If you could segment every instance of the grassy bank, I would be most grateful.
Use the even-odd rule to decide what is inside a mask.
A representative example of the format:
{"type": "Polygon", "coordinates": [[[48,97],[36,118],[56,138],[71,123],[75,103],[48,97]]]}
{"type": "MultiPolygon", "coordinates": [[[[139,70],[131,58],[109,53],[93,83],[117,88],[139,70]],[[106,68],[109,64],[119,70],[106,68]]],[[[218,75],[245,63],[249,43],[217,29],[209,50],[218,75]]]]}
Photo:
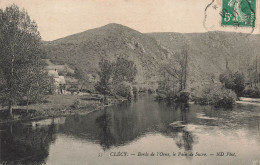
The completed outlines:
{"type": "Polygon", "coordinates": [[[51,95],[47,96],[45,100],[41,103],[33,104],[29,105],[28,112],[27,111],[27,106],[13,106],[13,120],[8,117],[9,113],[6,106],[0,109],[0,122],[22,121],[31,120],[41,119],[51,117],[63,116],[67,115],[76,114],[86,114],[98,110],[102,109],[106,106],[117,104],[126,100],[120,97],[116,97],[108,96],[108,104],[106,105],[103,104],[102,101],[103,96],[96,94],[74,95],[55,95],[51,95]]]}

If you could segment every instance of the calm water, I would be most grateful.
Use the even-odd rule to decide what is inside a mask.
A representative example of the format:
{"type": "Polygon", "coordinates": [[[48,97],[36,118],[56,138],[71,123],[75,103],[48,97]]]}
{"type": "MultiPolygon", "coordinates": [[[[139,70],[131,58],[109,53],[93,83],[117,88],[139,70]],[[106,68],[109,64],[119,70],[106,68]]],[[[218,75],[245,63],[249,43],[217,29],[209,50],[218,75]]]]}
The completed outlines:
{"type": "Polygon", "coordinates": [[[165,165],[172,164],[177,165],[194,164],[219,164],[250,165],[255,161],[260,161],[260,114],[259,106],[238,104],[233,110],[217,110],[208,106],[188,105],[181,105],[169,106],[164,103],[160,103],[154,102],[152,96],[143,96],[136,101],[107,108],[106,110],[94,112],[88,115],[78,115],[38,121],[37,124],[31,122],[12,124],[1,124],[0,129],[0,160],[3,164],[6,162],[15,164],[19,163],[26,164],[32,163],[47,164],[59,164],[63,165],[67,164],[112,165],[134,164],[139,165],[143,164],[156,165],[161,164],[165,165]],[[226,152],[235,153],[235,156],[217,156],[217,152],[222,152],[226,155],[226,152]],[[127,152],[127,156],[115,156],[119,152],[127,152]],[[138,152],[146,153],[150,156],[138,156],[138,152]],[[205,154],[208,156],[195,156],[197,151],[201,155],[205,154]],[[159,154],[165,156],[157,156],[157,152],[163,152],[159,154]],[[155,155],[151,157],[152,151],[155,155]],[[173,152],[177,154],[174,157],[173,152]],[[178,123],[175,121],[183,121],[178,123]]]}

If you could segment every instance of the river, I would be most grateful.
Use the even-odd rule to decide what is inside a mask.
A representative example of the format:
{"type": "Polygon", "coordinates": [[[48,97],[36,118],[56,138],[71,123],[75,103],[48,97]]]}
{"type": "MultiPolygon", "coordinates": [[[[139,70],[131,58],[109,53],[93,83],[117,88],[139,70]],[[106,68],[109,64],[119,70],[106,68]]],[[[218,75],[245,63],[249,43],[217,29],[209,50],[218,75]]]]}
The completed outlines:
{"type": "Polygon", "coordinates": [[[250,165],[260,160],[260,113],[259,106],[244,104],[238,104],[232,109],[227,110],[223,109],[216,109],[210,106],[201,106],[193,104],[184,105],[184,104],[171,105],[155,102],[153,95],[146,95],[140,97],[130,103],[123,103],[119,105],[108,107],[104,110],[93,112],[87,115],[76,115],[31,122],[20,122],[13,124],[1,124],[0,127],[0,163],[27,164],[32,163],[36,164],[67,165],[77,164],[102,165],[115,165],[134,164],[139,165],[143,164],[154,165],[160,164],[165,165],[171,164],[178,165],[193,164],[191,165],[209,164],[250,165]]]}

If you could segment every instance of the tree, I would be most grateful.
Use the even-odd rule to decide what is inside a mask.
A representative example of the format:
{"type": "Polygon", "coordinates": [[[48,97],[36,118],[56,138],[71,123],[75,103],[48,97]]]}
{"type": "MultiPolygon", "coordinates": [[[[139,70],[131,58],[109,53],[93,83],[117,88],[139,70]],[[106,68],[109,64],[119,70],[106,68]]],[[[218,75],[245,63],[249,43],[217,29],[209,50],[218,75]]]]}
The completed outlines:
{"type": "Polygon", "coordinates": [[[100,79],[96,85],[96,90],[104,95],[104,97],[108,94],[110,93],[110,80],[112,76],[113,70],[113,66],[112,62],[110,62],[107,60],[102,59],[99,63],[100,71],[99,70],[98,74],[100,78],[100,79]]]}
{"type": "Polygon", "coordinates": [[[33,65],[37,66],[39,62],[40,46],[41,38],[39,33],[35,22],[31,20],[28,14],[25,10],[20,10],[18,6],[14,5],[11,5],[4,10],[0,10],[0,64],[6,84],[5,90],[4,90],[9,111],[12,117],[12,107],[17,101],[23,97],[23,91],[21,87],[22,78],[21,77],[24,73],[20,72],[26,68],[29,68],[33,65]]]}
{"type": "Polygon", "coordinates": [[[180,91],[183,91],[181,90],[186,89],[187,83],[188,66],[188,59],[187,46],[185,46],[182,50],[181,55],[179,59],[180,69],[179,73],[180,87],[180,91]]]}
{"type": "Polygon", "coordinates": [[[243,74],[238,72],[237,71],[234,75],[234,80],[233,78],[234,84],[234,85],[232,89],[233,90],[234,90],[237,95],[240,96],[242,95],[243,91],[245,88],[245,79],[243,74]]]}
{"type": "Polygon", "coordinates": [[[114,69],[113,80],[117,83],[125,81],[128,82],[132,83],[135,79],[137,72],[136,66],[133,61],[129,61],[123,58],[118,57],[116,62],[115,65],[114,69]]]}
{"type": "Polygon", "coordinates": [[[135,79],[137,72],[136,66],[135,66],[133,61],[129,61],[123,58],[117,58],[117,61],[114,63],[107,60],[102,59],[99,64],[100,70],[98,73],[100,80],[97,84],[96,86],[96,90],[104,95],[104,99],[106,99],[106,95],[110,93],[111,94],[112,93],[120,95],[124,97],[128,97],[129,101],[132,97],[132,95],[133,91],[131,83],[133,83],[135,79]]]}
{"type": "Polygon", "coordinates": [[[86,87],[86,83],[89,82],[89,78],[88,77],[84,72],[82,69],[76,68],[74,72],[74,76],[77,80],[78,78],[78,81],[80,85],[79,89],[77,90],[81,91],[82,90],[85,85],[86,87]]]}
{"type": "Polygon", "coordinates": [[[21,77],[21,87],[23,94],[26,98],[27,113],[28,111],[29,103],[33,103],[41,101],[43,98],[44,94],[46,94],[50,91],[48,91],[50,82],[49,81],[51,80],[49,75],[40,68],[42,67],[36,66],[32,66],[34,67],[29,67],[22,70],[21,77]]]}
{"type": "Polygon", "coordinates": [[[239,72],[234,73],[234,74],[229,70],[228,69],[225,73],[221,74],[220,73],[219,79],[222,84],[224,84],[225,88],[233,90],[238,96],[241,96],[243,91],[245,87],[245,79],[243,74],[239,72]]]}
{"type": "Polygon", "coordinates": [[[255,87],[256,85],[257,87],[257,83],[259,83],[260,74],[258,72],[259,68],[258,61],[258,54],[257,54],[254,61],[252,62],[254,63],[249,64],[248,68],[247,69],[248,73],[248,77],[249,81],[251,87],[253,87],[253,83],[255,87]]]}
{"type": "Polygon", "coordinates": [[[173,53],[173,58],[168,60],[168,64],[167,62],[163,67],[167,74],[168,80],[172,79],[171,81],[176,84],[175,85],[173,85],[173,87],[177,85],[179,86],[179,92],[185,89],[186,89],[187,85],[188,67],[188,59],[187,46],[185,46],[180,53],[173,53]],[[177,80],[177,84],[176,82],[177,80]],[[169,76],[171,77],[168,77],[169,76]]]}
{"type": "Polygon", "coordinates": [[[219,79],[222,84],[224,84],[224,86],[228,89],[232,89],[234,85],[233,74],[228,68],[225,72],[219,75],[219,79]]]}

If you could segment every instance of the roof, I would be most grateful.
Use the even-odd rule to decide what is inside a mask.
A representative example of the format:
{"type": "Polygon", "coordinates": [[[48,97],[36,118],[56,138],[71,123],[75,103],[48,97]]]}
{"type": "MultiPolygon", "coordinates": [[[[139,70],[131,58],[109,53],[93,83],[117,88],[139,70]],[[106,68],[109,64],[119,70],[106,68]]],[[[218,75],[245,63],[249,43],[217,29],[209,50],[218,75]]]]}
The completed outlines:
{"type": "Polygon", "coordinates": [[[54,77],[55,78],[59,78],[58,72],[55,70],[49,70],[48,73],[49,75],[54,77]]]}
{"type": "Polygon", "coordinates": [[[65,70],[66,66],[65,68],[65,65],[47,65],[49,66],[45,66],[45,70],[55,70],[55,69],[59,71],[61,71],[65,70]]]}
{"type": "Polygon", "coordinates": [[[73,78],[69,77],[65,77],[66,84],[78,84],[78,81],[80,80],[73,78]]]}
{"type": "Polygon", "coordinates": [[[64,76],[59,76],[59,84],[66,84],[66,82],[64,76]]]}

